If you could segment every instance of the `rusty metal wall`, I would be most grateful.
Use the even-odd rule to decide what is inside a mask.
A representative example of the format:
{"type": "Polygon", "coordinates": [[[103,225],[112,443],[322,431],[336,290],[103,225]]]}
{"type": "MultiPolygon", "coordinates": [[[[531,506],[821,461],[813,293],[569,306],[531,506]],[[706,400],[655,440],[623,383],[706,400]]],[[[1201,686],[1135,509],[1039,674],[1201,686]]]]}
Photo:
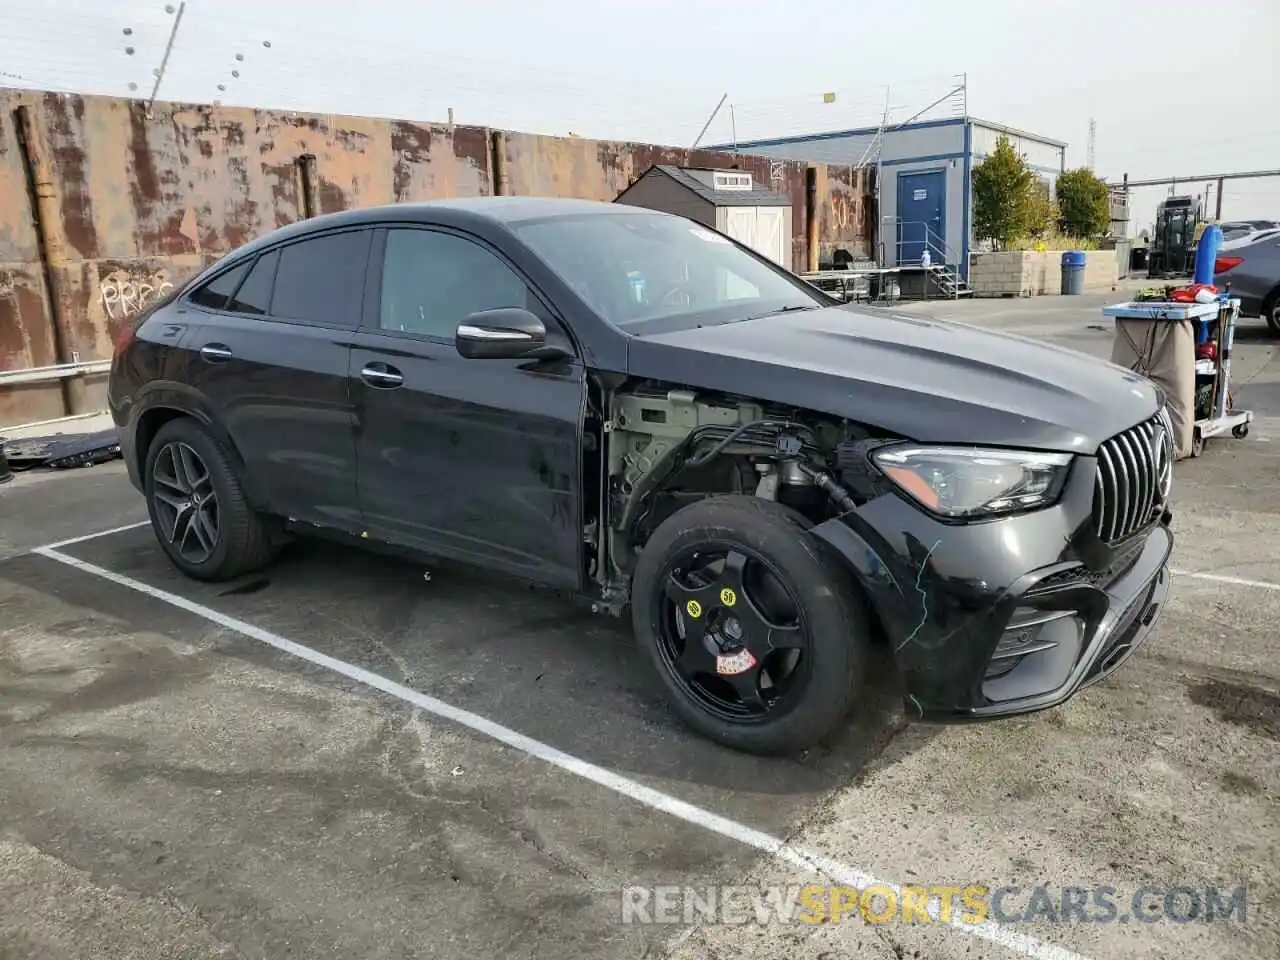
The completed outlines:
{"type": "MultiPolygon", "coordinates": [[[[609,201],[657,162],[726,167],[736,164],[793,197],[793,261],[799,271],[806,265],[804,163],[622,143],[492,132],[486,128],[159,102],[149,117],[143,101],[7,90],[0,94],[0,370],[109,358],[114,335],[140,311],[197,269],[254,237],[310,214],[377,204],[499,192],[582,197],[609,201]]],[[[872,231],[869,171],[818,168],[819,235],[824,255],[836,244],[869,254],[872,231]]],[[[105,376],[78,378],[70,394],[57,382],[0,388],[0,425],[44,419],[101,407],[105,376]]]]}

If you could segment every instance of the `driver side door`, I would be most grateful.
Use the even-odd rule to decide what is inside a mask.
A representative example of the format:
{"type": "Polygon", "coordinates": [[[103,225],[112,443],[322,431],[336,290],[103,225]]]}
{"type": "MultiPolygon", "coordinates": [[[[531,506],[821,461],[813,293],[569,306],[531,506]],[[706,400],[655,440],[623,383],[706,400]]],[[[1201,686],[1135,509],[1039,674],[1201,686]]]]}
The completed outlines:
{"type": "Polygon", "coordinates": [[[556,586],[578,589],[581,578],[580,453],[585,390],[584,367],[577,356],[555,360],[465,359],[455,349],[455,329],[471,312],[519,306],[536,313],[548,328],[548,338],[569,343],[555,313],[508,258],[480,239],[458,230],[400,224],[377,231],[370,273],[371,300],[350,354],[349,384],[356,419],[357,493],[369,536],[556,586]]]}

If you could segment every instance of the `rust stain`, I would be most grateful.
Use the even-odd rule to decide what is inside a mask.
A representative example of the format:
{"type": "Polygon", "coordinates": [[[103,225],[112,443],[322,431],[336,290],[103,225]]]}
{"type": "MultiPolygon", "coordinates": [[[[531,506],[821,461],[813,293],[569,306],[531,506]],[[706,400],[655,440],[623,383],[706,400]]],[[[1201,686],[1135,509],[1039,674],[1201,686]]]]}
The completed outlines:
{"type": "Polygon", "coordinates": [[[424,163],[429,163],[432,140],[431,129],[415,124],[399,122],[392,125],[391,140],[391,149],[394,157],[393,200],[398,203],[413,199],[411,191],[414,168],[424,163]]]}
{"type": "Polygon", "coordinates": [[[47,305],[44,297],[40,264],[36,262],[0,267],[0,370],[49,365],[57,362],[52,329],[47,323],[33,323],[28,321],[47,316],[47,305]]]}
{"type": "Polygon", "coordinates": [[[84,147],[84,98],[50,93],[42,99],[42,113],[59,183],[62,229],[68,245],[85,259],[99,255],[93,212],[93,199],[88,188],[87,173],[87,159],[84,147]]]}
{"type": "Polygon", "coordinates": [[[20,263],[37,261],[40,255],[34,223],[31,215],[29,193],[23,161],[18,142],[12,109],[5,109],[0,114],[0,263],[20,263]]]}

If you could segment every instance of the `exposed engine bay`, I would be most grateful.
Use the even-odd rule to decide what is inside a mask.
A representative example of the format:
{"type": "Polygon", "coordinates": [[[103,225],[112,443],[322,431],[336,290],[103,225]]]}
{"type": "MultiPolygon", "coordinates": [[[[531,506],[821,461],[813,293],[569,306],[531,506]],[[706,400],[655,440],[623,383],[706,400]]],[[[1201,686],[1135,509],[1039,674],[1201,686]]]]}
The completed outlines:
{"type": "Polygon", "coordinates": [[[654,529],[675,511],[699,499],[718,494],[752,495],[781,503],[817,522],[850,510],[885,487],[883,480],[867,467],[866,449],[892,438],[873,438],[855,424],[791,408],[768,406],[756,400],[657,384],[646,384],[613,392],[602,399],[603,411],[599,420],[602,444],[599,516],[606,520],[589,524],[586,541],[596,550],[589,574],[603,586],[606,597],[628,578],[638,552],[654,529]]]}

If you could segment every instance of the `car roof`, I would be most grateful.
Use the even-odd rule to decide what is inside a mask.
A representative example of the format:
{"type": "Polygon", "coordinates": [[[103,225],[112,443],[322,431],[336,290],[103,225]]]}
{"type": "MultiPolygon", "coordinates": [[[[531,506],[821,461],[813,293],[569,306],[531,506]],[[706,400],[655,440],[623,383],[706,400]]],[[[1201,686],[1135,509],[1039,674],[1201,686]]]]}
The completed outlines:
{"type": "Polygon", "coordinates": [[[673,215],[611,202],[568,198],[525,196],[480,196],[376,205],[320,215],[280,227],[260,236],[230,252],[238,260],[265,246],[325,230],[394,220],[402,222],[447,223],[463,226],[485,223],[508,226],[525,221],[577,216],[628,213],[665,217],[673,215]]]}

